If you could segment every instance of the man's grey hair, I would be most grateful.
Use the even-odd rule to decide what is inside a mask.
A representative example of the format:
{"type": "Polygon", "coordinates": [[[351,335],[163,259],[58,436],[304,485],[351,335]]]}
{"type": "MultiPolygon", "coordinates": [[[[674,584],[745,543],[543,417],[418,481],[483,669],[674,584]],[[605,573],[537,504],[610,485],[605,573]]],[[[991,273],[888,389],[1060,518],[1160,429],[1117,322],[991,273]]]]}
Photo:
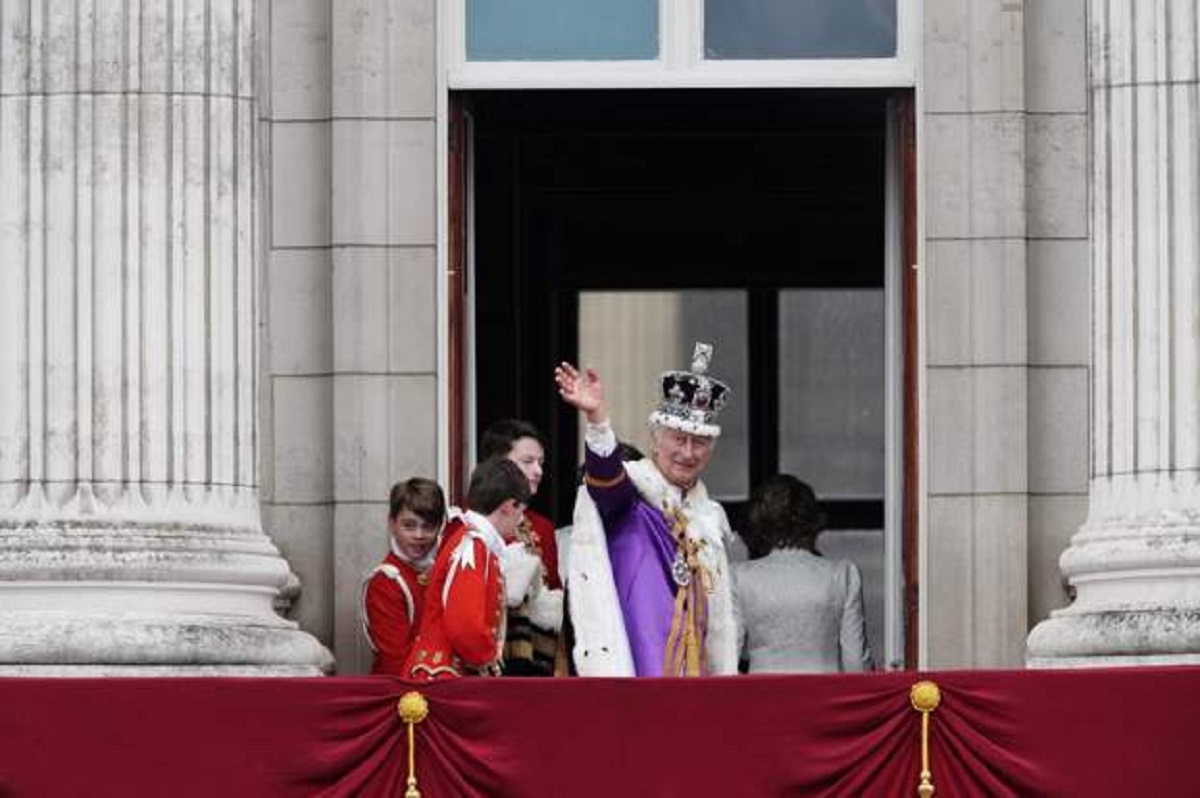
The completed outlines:
{"type": "Polygon", "coordinates": [[[691,433],[661,424],[650,419],[647,423],[647,427],[652,446],[656,446],[662,433],[667,432],[675,432],[701,438],[706,438],[709,442],[710,448],[715,448],[718,438],[714,436],[707,436],[691,433]]]}

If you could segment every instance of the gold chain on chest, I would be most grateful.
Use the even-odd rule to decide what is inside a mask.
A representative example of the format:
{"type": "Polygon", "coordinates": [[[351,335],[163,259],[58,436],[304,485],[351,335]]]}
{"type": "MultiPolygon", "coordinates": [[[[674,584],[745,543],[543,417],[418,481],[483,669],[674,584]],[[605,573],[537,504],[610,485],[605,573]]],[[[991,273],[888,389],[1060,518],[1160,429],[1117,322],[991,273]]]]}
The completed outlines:
{"type": "Polygon", "coordinates": [[[693,576],[698,576],[706,593],[713,593],[712,575],[702,560],[701,554],[708,542],[687,536],[688,521],[682,507],[672,507],[664,502],[663,511],[669,523],[669,530],[676,543],[677,549],[675,560],[672,566],[672,576],[680,587],[685,586],[693,576]]]}
{"type": "Polygon", "coordinates": [[[534,554],[541,560],[542,554],[539,535],[527,518],[523,518],[516,530],[515,535],[516,539],[522,543],[534,554]]]}

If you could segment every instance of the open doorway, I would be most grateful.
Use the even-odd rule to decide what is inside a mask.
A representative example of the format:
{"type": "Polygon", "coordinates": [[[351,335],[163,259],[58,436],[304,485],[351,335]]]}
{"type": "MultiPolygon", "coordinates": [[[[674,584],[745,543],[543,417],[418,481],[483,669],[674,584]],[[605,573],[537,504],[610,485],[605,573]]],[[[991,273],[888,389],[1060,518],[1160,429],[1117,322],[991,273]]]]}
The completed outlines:
{"type": "Polygon", "coordinates": [[[455,95],[455,108],[466,109],[458,134],[469,148],[463,240],[469,301],[464,312],[471,438],[497,417],[526,417],[547,432],[550,456],[538,508],[559,523],[569,523],[579,452],[578,418],[559,403],[550,376],[562,359],[595,363],[621,393],[611,401],[619,434],[639,444],[658,371],[686,365],[694,340],[716,344],[712,372],[732,385],[735,397],[722,419],[724,432],[705,484],[725,504],[735,527],[751,487],[775,472],[791,472],[815,486],[831,525],[818,544],[830,555],[856,560],[863,571],[869,633],[879,661],[896,667],[905,663],[905,588],[913,595],[912,573],[906,579],[903,512],[903,345],[896,145],[893,93],[882,91],[658,90],[481,92],[455,95]]]}

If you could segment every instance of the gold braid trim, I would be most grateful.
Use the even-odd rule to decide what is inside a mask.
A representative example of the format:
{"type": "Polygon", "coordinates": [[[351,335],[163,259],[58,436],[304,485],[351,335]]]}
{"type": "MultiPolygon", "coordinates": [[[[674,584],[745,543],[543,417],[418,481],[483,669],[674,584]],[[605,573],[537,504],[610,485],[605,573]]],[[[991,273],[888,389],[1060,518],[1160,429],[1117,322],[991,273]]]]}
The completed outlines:
{"type": "Polygon", "coordinates": [[[683,557],[691,574],[691,581],[684,585],[678,585],[672,622],[664,654],[664,676],[704,676],[704,663],[706,659],[703,630],[699,629],[699,604],[713,590],[711,574],[703,564],[699,556],[703,541],[695,541],[687,537],[687,520],[681,508],[671,508],[664,505],[663,512],[671,523],[670,530],[677,543],[679,555],[683,557]]]}
{"type": "Polygon", "coordinates": [[[422,673],[430,678],[448,674],[457,677],[463,677],[463,672],[453,665],[430,666],[422,663],[413,666],[411,673],[412,677],[422,673]]]}
{"type": "MultiPolygon", "coordinates": [[[[534,554],[541,560],[542,558],[542,552],[540,536],[534,528],[527,516],[523,516],[521,521],[516,530],[515,535],[516,539],[522,543],[534,554]]],[[[545,577],[543,572],[543,582],[545,577]]]]}
{"type": "Polygon", "coordinates": [[[590,486],[603,489],[612,487],[624,481],[627,477],[626,473],[623,468],[616,476],[610,479],[602,479],[585,472],[584,482],[590,486]]]}

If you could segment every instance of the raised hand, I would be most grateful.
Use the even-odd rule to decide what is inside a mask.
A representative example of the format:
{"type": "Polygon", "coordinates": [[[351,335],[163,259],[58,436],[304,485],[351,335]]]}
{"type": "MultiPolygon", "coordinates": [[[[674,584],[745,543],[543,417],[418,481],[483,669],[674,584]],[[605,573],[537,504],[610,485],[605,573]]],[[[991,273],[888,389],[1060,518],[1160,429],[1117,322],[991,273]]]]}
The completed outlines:
{"type": "Polygon", "coordinates": [[[583,412],[590,423],[599,423],[608,419],[604,400],[603,385],[598,373],[590,367],[581,372],[571,364],[563,362],[555,370],[555,380],[561,397],[565,402],[583,412]]]}

